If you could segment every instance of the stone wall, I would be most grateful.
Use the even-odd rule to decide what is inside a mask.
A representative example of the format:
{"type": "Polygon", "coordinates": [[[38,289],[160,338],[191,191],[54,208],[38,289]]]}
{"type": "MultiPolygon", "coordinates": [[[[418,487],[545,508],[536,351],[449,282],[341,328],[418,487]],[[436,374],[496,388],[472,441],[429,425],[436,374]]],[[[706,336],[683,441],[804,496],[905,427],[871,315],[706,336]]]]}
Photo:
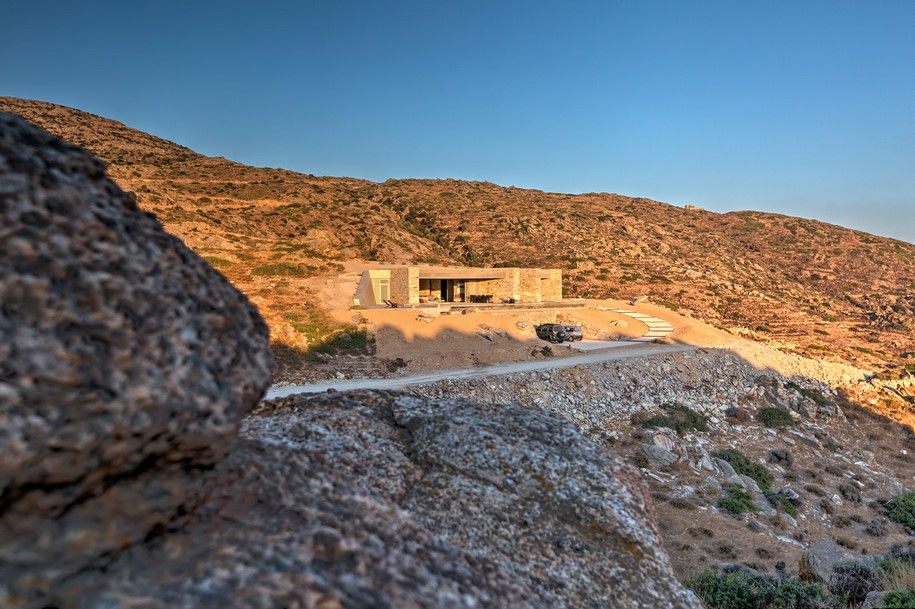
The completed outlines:
{"type": "Polygon", "coordinates": [[[419,304],[419,268],[414,266],[408,267],[395,267],[390,269],[391,287],[391,300],[398,304],[419,304]]]}
{"type": "Polygon", "coordinates": [[[541,302],[541,280],[540,278],[542,273],[540,269],[524,268],[520,270],[520,300],[524,302],[541,302]]]}
{"type": "Polygon", "coordinates": [[[505,278],[500,279],[478,280],[468,280],[466,283],[466,293],[468,297],[471,295],[492,295],[494,304],[514,297],[517,291],[514,282],[513,269],[505,269],[505,278]]]}
{"type": "Polygon", "coordinates": [[[563,299],[562,282],[562,271],[559,269],[540,269],[541,277],[541,297],[543,301],[559,301],[563,299]]]}

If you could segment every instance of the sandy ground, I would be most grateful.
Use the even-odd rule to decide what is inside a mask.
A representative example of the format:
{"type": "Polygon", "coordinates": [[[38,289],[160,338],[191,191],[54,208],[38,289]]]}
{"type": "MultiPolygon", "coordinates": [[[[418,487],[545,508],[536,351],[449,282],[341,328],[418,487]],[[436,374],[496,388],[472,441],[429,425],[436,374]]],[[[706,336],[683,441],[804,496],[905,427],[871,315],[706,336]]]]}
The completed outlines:
{"type": "Polygon", "coordinates": [[[376,340],[376,357],[388,360],[402,359],[407,364],[406,371],[444,369],[468,366],[566,356],[575,352],[568,344],[551,345],[537,338],[534,328],[534,324],[563,322],[582,325],[586,339],[603,340],[610,338],[629,338],[641,336],[647,329],[644,324],[616,313],[586,309],[552,309],[531,311],[501,312],[472,311],[465,314],[456,313],[440,314],[437,310],[421,309],[383,310],[373,309],[358,312],[366,321],[376,340]]]}
{"type": "Polygon", "coordinates": [[[768,344],[748,339],[708,325],[701,321],[681,315],[666,308],[648,303],[640,303],[634,306],[625,303],[622,307],[655,316],[671,323],[676,329],[667,340],[702,347],[727,349],[735,352],[761,370],[773,370],[785,376],[803,376],[819,379],[832,385],[854,383],[873,372],[849,365],[807,358],[797,354],[783,352],[768,344]]]}

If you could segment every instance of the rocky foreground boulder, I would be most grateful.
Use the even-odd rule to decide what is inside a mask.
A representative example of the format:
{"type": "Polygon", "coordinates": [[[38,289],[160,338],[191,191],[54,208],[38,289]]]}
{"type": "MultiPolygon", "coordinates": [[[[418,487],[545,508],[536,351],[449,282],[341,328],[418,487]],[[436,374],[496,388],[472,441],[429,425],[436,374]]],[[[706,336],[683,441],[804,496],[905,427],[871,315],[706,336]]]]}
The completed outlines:
{"type": "Polygon", "coordinates": [[[108,582],[90,578],[74,582],[87,600],[75,607],[130,606],[183,608],[212,607],[430,608],[701,607],[673,576],[649,514],[648,501],[633,471],[611,458],[562,419],[517,406],[487,406],[461,400],[432,400],[398,393],[364,392],[291,397],[266,403],[245,420],[238,442],[223,463],[206,477],[206,494],[183,529],[131,550],[110,566],[108,582]]]}
{"type": "Polygon", "coordinates": [[[28,606],[78,572],[110,560],[110,556],[168,525],[198,486],[199,470],[219,462],[236,434],[239,418],[257,402],[270,380],[269,332],[255,308],[229,282],[143,211],[104,174],[104,166],[88,154],[7,113],[0,113],[0,510],[0,607],[28,606]]]}
{"type": "Polygon", "coordinates": [[[700,608],[698,600],[675,580],[650,517],[650,503],[634,471],[608,455],[562,419],[532,409],[374,392],[296,397],[266,403],[244,418],[270,381],[266,326],[246,299],[106,179],[96,160],[12,115],[0,114],[0,413],[0,606],[7,608],[205,608],[616,607],[700,608]]]}

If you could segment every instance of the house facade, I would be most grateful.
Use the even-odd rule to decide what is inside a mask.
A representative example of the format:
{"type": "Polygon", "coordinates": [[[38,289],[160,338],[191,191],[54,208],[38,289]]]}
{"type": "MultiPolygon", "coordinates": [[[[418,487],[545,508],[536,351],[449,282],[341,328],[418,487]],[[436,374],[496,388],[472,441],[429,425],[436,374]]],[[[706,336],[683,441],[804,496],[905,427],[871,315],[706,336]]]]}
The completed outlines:
{"type": "Polygon", "coordinates": [[[425,303],[457,303],[488,302],[495,303],[518,302],[549,302],[562,300],[562,274],[560,269],[520,268],[486,268],[462,267],[421,266],[417,265],[367,269],[362,272],[353,303],[360,306],[371,306],[384,305],[386,300],[402,306],[425,303]]]}

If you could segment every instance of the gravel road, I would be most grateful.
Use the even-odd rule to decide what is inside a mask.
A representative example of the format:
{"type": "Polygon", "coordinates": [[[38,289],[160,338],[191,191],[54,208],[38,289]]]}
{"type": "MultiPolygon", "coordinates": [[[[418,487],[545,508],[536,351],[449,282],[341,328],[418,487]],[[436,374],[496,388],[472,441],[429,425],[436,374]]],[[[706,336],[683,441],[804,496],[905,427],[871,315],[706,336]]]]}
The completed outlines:
{"type": "Polygon", "coordinates": [[[565,368],[657,354],[695,350],[694,346],[679,344],[635,343],[622,341],[615,346],[597,351],[591,351],[569,357],[518,362],[445,370],[425,372],[394,378],[372,378],[345,380],[333,380],[303,385],[273,387],[266,393],[265,400],[300,393],[318,393],[332,389],[338,391],[369,389],[400,389],[413,385],[427,384],[450,379],[467,379],[535,371],[565,368]]]}

